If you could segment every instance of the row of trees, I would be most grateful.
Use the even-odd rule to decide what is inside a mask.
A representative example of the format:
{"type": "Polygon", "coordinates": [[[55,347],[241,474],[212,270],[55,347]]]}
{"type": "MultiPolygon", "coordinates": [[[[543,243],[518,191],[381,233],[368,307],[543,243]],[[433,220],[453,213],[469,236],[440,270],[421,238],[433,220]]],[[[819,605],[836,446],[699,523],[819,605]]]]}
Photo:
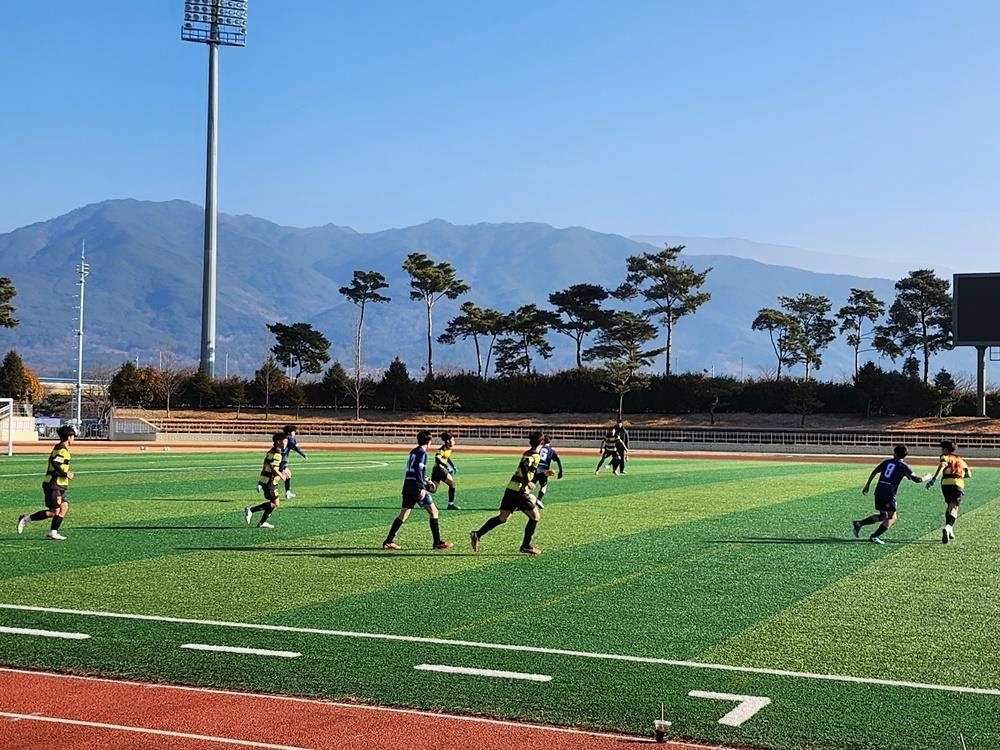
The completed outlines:
{"type": "Polygon", "coordinates": [[[952,298],[947,280],[936,277],[930,269],[910,271],[907,277],[895,282],[896,296],[883,322],[879,322],[886,313],[885,303],[870,290],[851,288],[847,304],[840,308],[834,319],[830,317],[831,303],[828,297],[803,293],[795,297],[779,296],[779,308],[761,308],[752,324],[753,329],[768,332],[777,360],[776,379],[780,379],[783,366],[804,365],[805,379],[809,380],[811,370],[821,368],[823,352],[835,338],[836,325],[854,351],[854,372],[858,375],[862,351],[873,351],[892,360],[904,359],[903,371],[919,367],[918,351],[922,358],[922,380],[928,384],[931,354],[952,347],[952,298]]]}

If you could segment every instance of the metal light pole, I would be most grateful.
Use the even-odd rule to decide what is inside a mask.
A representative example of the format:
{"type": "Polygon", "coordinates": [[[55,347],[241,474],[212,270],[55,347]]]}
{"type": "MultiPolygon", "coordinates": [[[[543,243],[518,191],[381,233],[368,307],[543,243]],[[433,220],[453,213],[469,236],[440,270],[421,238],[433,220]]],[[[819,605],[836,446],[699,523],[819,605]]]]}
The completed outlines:
{"type": "Polygon", "coordinates": [[[75,413],[75,423],[78,429],[82,426],[82,383],[83,361],[85,281],[90,271],[90,267],[85,261],[85,239],[81,244],[81,254],[80,263],[75,267],[80,279],[78,283],[80,287],[79,301],[78,354],[75,413]]]}
{"type": "Polygon", "coordinates": [[[201,367],[211,379],[215,376],[217,259],[217,208],[218,116],[218,49],[220,45],[241,47],[246,46],[247,0],[185,0],[185,17],[181,35],[182,40],[208,44],[209,51],[208,125],[207,129],[203,291],[202,296],[201,367]]]}

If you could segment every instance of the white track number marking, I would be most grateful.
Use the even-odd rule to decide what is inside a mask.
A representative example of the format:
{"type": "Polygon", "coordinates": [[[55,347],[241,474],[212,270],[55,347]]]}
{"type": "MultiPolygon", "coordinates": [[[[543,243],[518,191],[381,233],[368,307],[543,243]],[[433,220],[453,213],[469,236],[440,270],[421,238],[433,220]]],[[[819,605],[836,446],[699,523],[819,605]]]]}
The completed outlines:
{"type": "Polygon", "coordinates": [[[739,704],[731,711],[719,719],[718,723],[729,726],[739,727],[763,708],[771,703],[770,699],[765,697],[698,691],[692,691],[687,694],[691,697],[719,700],[735,701],[739,704]]]}

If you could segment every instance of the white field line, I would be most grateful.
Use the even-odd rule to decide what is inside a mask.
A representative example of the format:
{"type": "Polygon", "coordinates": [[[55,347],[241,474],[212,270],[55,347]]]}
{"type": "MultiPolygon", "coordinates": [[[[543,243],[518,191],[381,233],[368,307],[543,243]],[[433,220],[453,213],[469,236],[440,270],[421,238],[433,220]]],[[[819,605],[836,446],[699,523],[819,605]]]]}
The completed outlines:
{"type": "MultiPolygon", "coordinates": [[[[36,671],[4,667],[0,667],[0,673],[19,674],[28,677],[42,676],[57,679],[95,682],[105,684],[134,686],[153,690],[180,691],[201,694],[231,696],[337,708],[352,710],[449,719],[455,721],[506,727],[529,728],[564,734],[633,741],[651,742],[644,738],[639,739],[634,736],[524,722],[519,722],[462,715],[455,715],[433,711],[339,702],[294,696],[251,693],[220,689],[156,683],[143,683],[134,681],[36,671]]],[[[709,746],[694,743],[674,742],[675,745],[703,750],[709,746]]]]}
{"type": "Polygon", "coordinates": [[[504,651],[576,657],[581,658],[753,674],[758,674],[815,680],[898,687],[943,692],[996,696],[1000,696],[1000,689],[945,685],[907,681],[797,671],[638,656],[581,651],[510,644],[500,644],[417,636],[346,631],[255,623],[244,623],[163,616],[81,610],[0,603],[0,609],[168,623],[319,635],[346,638],[379,640],[477,648],[504,651]]]}
{"type": "Polygon", "coordinates": [[[23,628],[9,627],[0,627],[0,633],[64,639],[77,640],[90,639],[90,635],[82,633],[53,631],[23,628]]]}
{"type": "Polygon", "coordinates": [[[422,671],[427,671],[474,676],[479,676],[522,680],[540,682],[548,682],[552,680],[551,675],[546,675],[486,669],[469,668],[443,665],[419,664],[413,668],[422,671]]]}
{"type": "Polygon", "coordinates": [[[4,717],[19,721],[34,721],[69,725],[117,731],[193,740],[223,744],[259,748],[267,750],[310,750],[299,746],[282,745],[230,738],[195,734],[141,727],[119,725],[46,716],[34,714],[19,714],[0,711],[0,717],[4,717]]]}
{"type": "Polygon", "coordinates": [[[288,651],[260,649],[244,647],[221,646],[216,645],[189,643],[179,646],[183,649],[212,652],[218,652],[289,658],[296,658],[301,656],[301,653],[288,651]]]}
{"type": "MultiPolygon", "coordinates": [[[[166,473],[208,471],[220,471],[225,472],[234,471],[245,472],[260,467],[256,463],[252,465],[190,466],[158,467],[141,467],[142,474],[153,473],[166,473]]],[[[387,462],[370,460],[372,461],[340,462],[311,462],[317,468],[321,467],[325,469],[343,470],[385,468],[391,465],[387,462]]],[[[84,472],[86,476],[96,475],[135,474],[136,467],[119,469],[88,469],[84,472]]],[[[14,474],[4,474],[2,479],[41,477],[45,475],[37,471],[14,474]]],[[[304,465],[295,464],[296,473],[310,468],[304,465]]]]}

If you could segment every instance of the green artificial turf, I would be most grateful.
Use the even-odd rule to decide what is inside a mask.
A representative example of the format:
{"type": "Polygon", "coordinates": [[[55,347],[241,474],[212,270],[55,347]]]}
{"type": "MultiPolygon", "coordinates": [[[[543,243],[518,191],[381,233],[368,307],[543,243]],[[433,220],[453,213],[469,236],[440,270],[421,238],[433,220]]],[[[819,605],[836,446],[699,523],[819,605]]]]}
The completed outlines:
{"type": "Polygon", "coordinates": [[[817,748],[980,749],[1000,747],[1000,656],[994,642],[1000,603],[995,571],[1000,567],[1000,470],[975,467],[952,545],[939,542],[944,506],[939,492],[906,482],[899,492],[900,520],[880,547],[851,535],[850,520],[870,514],[872,500],[859,493],[871,464],[635,458],[625,476],[593,475],[596,457],[565,456],[566,478],[552,481],[534,543],[545,550],[538,558],[518,554],[525,519],[520,515],[483,537],[480,553],[472,554],[467,535],[494,514],[517,455],[457,454],[460,511],[445,511],[445,492],[438,493],[443,535],[457,543],[451,551],[433,551],[426,513],[417,508],[398,536],[402,551],[383,551],[380,545],[397,510],[407,447],[394,452],[311,452],[308,463],[292,457],[295,497],[275,511],[273,531],[244,525],[241,508],[258,502],[256,476],[262,454],[157,452],[76,455],[65,542],[43,541],[47,523],[31,523],[21,537],[14,533],[16,517],[40,507],[44,456],[0,457],[0,515],[8,525],[0,537],[0,604],[74,611],[69,613],[0,607],[0,627],[87,633],[86,641],[0,633],[0,661],[5,665],[327,697],[583,726],[648,736],[662,704],[679,737],[783,749],[817,748]],[[738,727],[718,723],[737,702],[690,697],[691,690],[766,697],[772,702],[738,727]],[[301,652],[295,659],[186,650],[187,642],[301,652]],[[548,682],[427,671],[424,664],[551,676],[548,682]]]}

